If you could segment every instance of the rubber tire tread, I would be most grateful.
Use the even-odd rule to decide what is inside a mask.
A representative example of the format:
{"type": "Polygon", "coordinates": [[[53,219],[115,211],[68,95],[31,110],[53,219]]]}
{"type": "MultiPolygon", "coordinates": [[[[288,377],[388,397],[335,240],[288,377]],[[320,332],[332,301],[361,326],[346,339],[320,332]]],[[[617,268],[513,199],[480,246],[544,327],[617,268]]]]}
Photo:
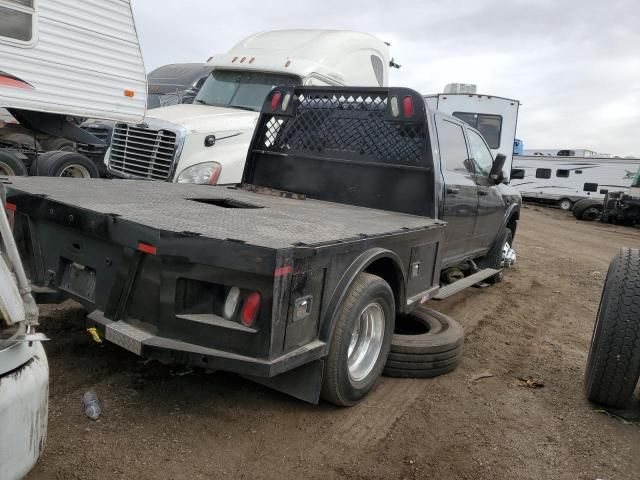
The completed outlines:
{"type": "Polygon", "coordinates": [[[0,162],[4,163],[12,169],[16,176],[28,176],[27,168],[21,160],[11,153],[7,151],[0,151],[0,162]]]}
{"type": "Polygon", "coordinates": [[[409,378],[433,378],[454,371],[459,364],[455,363],[450,365],[436,369],[420,370],[412,370],[392,368],[385,368],[382,374],[388,377],[409,378]]]}
{"type": "Polygon", "coordinates": [[[444,314],[431,309],[427,307],[421,306],[416,309],[411,315],[415,317],[418,321],[429,322],[435,321],[441,323],[444,328],[435,334],[428,333],[417,335],[404,335],[394,334],[391,343],[391,347],[390,354],[400,353],[405,354],[434,354],[446,352],[453,350],[461,346],[464,341],[464,331],[461,325],[451,318],[444,314]]]}
{"type": "Polygon", "coordinates": [[[629,403],[640,376],[640,249],[623,248],[611,262],[605,282],[591,344],[585,375],[585,390],[588,398],[591,402],[614,408],[623,408],[629,403]]]}
{"type": "Polygon", "coordinates": [[[585,202],[583,204],[573,210],[574,217],[579,220],[583,220],[583,215],[585,211],[589,208],[593,206],[598,205],[602,206],[602,203],[600,201],[593,199],[584,199],[579,202],[585,202]]]}
{"type": "Polygon", "coordinates": [[[94,162],[85,156],[76,152],[50,151],[39,156],[36,162],[33,162],[29,174],[36,177],[36,170],[38,176],[58,176],[59,171],[69,165],[75,163],[83,165],[89,172],[92,178],[99,178],[99,172],[94,162]],[[68,163],[64,158],[65,156],[74,157],[74,161],[68,163]]]}

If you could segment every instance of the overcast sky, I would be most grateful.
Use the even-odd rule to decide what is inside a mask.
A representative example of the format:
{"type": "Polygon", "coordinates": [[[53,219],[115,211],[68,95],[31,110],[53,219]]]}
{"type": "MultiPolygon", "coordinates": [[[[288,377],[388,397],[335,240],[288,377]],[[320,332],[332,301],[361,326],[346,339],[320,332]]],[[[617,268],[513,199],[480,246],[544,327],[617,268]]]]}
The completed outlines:
{"type": "Polygon", "coordinates": [[[132,0],[147,70],[169,63],[206,60],[212,54],[225,52],[242,38],[259,31],[289,28],[319,28],[356,30],[370,33],[392,44],[390,51],[402,68],[391,72],[390,83],[395,86],[407,86],[424,93],[440,93],[447,82],[477,83],[479,92],[521,100],[517,137],[523,139],[526,148],[585,148],[604,153],[640,156],[640,3],[636,0],[504,0],[411,1],[397,0],[338,1],[334,0],[219,1],[207,0],[132,0]]]}

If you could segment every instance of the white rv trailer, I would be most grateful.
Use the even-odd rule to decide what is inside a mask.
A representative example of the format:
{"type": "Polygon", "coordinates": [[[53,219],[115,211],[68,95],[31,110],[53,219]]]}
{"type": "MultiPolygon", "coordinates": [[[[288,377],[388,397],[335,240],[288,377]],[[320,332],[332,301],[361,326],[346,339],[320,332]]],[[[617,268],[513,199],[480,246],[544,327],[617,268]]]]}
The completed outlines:
{"type": "Polygon", "coordinates": [[[146,101],[146,77],[129,0],[0,0],[0,107],[12,109],[78,116],[140,122],[144,116],[146,101]]]}
{"type": "Polygon", "coordinates": [[[518,114],[520,104],[518,100],[504,98],[491,95],[486,95],[471,93],[447,93],[424,96],[429,107],[458,118],[468,123],[483,135],[494,156],[500,153],[506,156],[504,171],[505,177],[508,181],[511,169],[518,114]]]}
{"type": "MultiPolygon", "coordinates": [[[[129,0],[0,0],[0,106],[46,130],[58,128],[74,132],[73,126],[63,127],[66,116],[92,116],[119,120],[140,121],[144,116],[146,100],[146,82],[143,64],[129,0]]],[[[38,311],[15,244],[5,210],[0,212],[0,234],[3,252],[0,256],[0,477],[4,480],[21,479],[28,473],[43,452],[47,431],[49,371],[45,353],[40,342],[44,336],[33,331],[38,321],[38,311]]]]}
{"type": "Polygon", "coordinates": [[[591,198],[602,199],[608,191],[627,191],[631,185],[634,176],[640,167],[640,159],[630,159],[553,156],[515,156],[511,173],[511,185],[518,189],[524,199],[557,204],[564,209],[570,209],[573,203],[583,198],[591,198]]]}

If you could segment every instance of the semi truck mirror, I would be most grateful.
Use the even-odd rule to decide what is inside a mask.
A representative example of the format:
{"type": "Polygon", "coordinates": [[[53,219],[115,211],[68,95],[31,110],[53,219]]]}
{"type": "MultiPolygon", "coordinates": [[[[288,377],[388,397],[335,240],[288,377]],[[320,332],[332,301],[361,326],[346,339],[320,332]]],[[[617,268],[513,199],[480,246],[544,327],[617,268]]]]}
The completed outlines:
{"type": "Polygon", "coordinates": [[[503,154],[497,154],[493,162],[491,170],[489,175],[490,179],[494,181],[497,184],[501,182],[503,177],[503,170],[506,160],[506,156],[503,154]]]}

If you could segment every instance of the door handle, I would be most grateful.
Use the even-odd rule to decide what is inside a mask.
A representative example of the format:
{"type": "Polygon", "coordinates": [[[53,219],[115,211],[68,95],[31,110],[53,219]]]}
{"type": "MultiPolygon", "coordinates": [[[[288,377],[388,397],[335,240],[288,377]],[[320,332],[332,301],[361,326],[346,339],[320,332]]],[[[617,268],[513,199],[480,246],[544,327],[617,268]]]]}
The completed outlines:
{"type": "Polygon", "coordinates": [[[489,192],[488,190],[484,189],[479,189],[478,192],[479,195],[482,196],[487,196],[489,192]]]}
{"type": "Polygon", "coordinates": [[[447,187],[446,192],[449,194],[455,194],[460,193],[460,189],[459,188],[451,187],[447,187]]]}

